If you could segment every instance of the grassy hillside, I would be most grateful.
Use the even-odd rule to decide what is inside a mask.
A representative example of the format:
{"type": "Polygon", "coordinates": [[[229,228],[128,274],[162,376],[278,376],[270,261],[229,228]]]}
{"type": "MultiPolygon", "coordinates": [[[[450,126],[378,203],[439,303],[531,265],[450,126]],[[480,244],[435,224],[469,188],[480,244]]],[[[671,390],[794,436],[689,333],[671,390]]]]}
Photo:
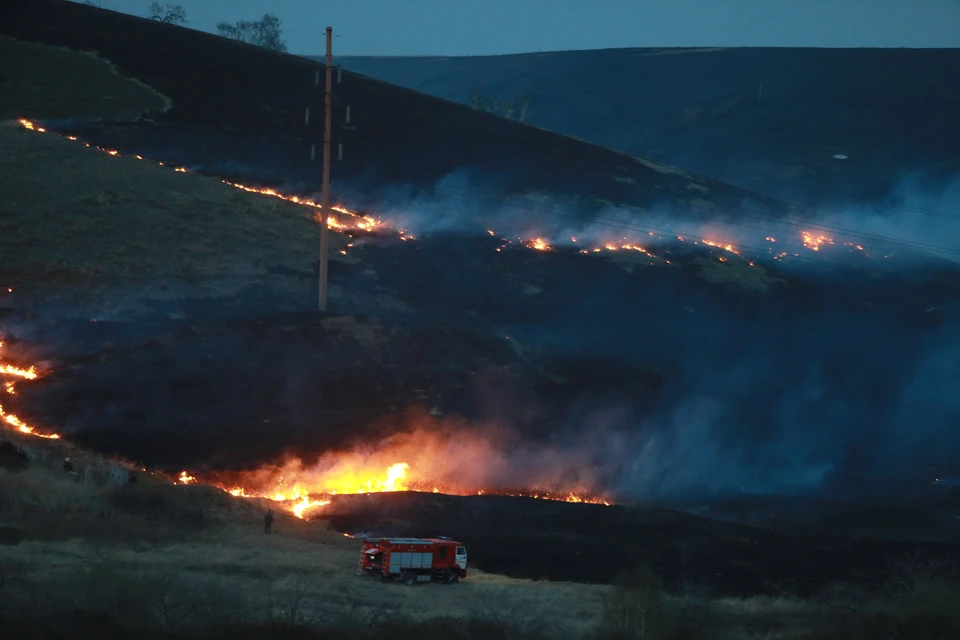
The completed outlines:
{"type": "MultiPolygon", "coordinates": [[[[582,141],[514,123],[445,101],[346,71],[335,85],[334,145],[344,144],[343,159],[333,163],[333,181],[339,195],[352,197],[355,207],[373,206],[387,198],[397,199],[399,186],[408,196],[421,192],[431,193],[443,179],[455,183],[444,188],[464,192],[477,208],[488,206],[478,196],[499,198],[512,193],[538,193],[586,208],[576,215],[586,215],[601,202],[640,207],[667,204],[684,209],[742,206],[746,200],[774,211],[779,205],[745,192],[582,141]],[[346,123],[346,107],[351,106],[351,123],[346,123]]],[[[208,34],[69,2],[41,0],[4,9],[0,32],[22,39],[95,52],[114,63],[124,74],[139,79],[170,97],[175,107],[138,125],[102,132],[104,145],[182,163],[187,156],[194,165],[242,168],[261,177],[316,189],[320,173],[318,163],[310,162],[310,145],[322,139],[322,121],[316,109],[323,97],[314,83],[317,64],[304,58],[273,53],[208,34]],[[304,125],[304,109],[314,104],[314,116],[304,125]]]]}
{"type": "Polygon", "coordinates": [[[430,618],[466,619],[466,630],[451,637],[486,637],[482,629],[501,634],[504,626],[521,638],[534,631],[553,637],[581,637],[596,626],[602,598],[608,587],[528,582],[472,571],[469,579],[453,589],[435,585],[410,589],[383,585],[354,576],[360,543],[331,530],[325,521],[304,522],[279,510],[271,537],[263,535],[262,517],[268,503],[234,498],[219,490],[201,486],[175,486],[163,476],[140,472],[136,486],[114,484],[110,472],[129,468],[129,463],[107,460],[64,443],[49,444],[3,432],[0,442],[0,585],[0,621],[6,627],[54,631],[83,623],[80,633],[110,629],[162,633],[162,637],[228,625],[325,627],[358,634],[340,637],[366,637],[374,631],[354,627],[379,626],[382,617],[415,626],[430,618]],[[58,467],[64,456],[69,456],[81,478],[78,483],[58,467]],[[40,622],[43,611],[56,612],[56,621],[40,622]],[[31,461],[17,462],[20,448],[26,447],[31,461]],[[547,622],[557,610],[565,611],[562,619],[547,622]]]}
{"type": "Polygon", "coordinates": [[[891,590],[872,594],[839,583],[809,602],[785,595],[746,598],[712,598],[692,584],[684,593],[665,593],[647,569],[624,573],[615,586],[570,584],[510,579],[472,569],[468,578],[455,586],[432,585],[409,587],[378,583],[354,575],[360,542],[333,531],[325,520],[304,521],[280,513],[271,536],[263,534],[261,520],[266,503],[237,498],[210,487],[174,485],[162,476],[140,471],[137,485],[118,485],[110,478],[113,470],[127,471],[129,463],[104,459],[66,444],[4,434],[0,448],[0,618],[4,629],[31,638],[55,637],[65,632],[78,639],[131,634],[147,638],[284,637],[366,639],[388,635],[398,638],[641,638],[630,630],[644,611],[646,637],[699,639],[773,637],[807,638],[868,637],[882,629],[886,638],[947,637],[957,631],[957,590],[940,575],[938,565],[916,557],[892,569],[891,590]],[[63,456],[70,456],[81,479],[77,481],[57,467],[63,456]]]}
{"type": "MultiPolygon", "coordinates": [[[[186,298],[232,299],[242,292],[263,290],[273,300],[295,305],[309,294],[299,278],[290,278],[290,271],[314,272],[319,234],[314,209],[272,198],[246,193],[214,178],[187,173],[132,157],[117,157],[50,133],[40,134],[13,123],[0,127],[0,143],[10,154],[0,178],[4,216],[0,220],[0,243],[4,256],[0,276],[5,286],[13,287],[25,304],[31,299],[58,308],[62,317],[87,317],[92,311],[100,320],[116,320],[142,314],[156,303],[170,314],[183,313],[177,301],[186,298]]],[[[343,248],[349,239],[337,232],[331,235],[334,248],[343,248]]]]}
{"type": "Polygon", "coordinates": [[[337,60],[347,69],[465,104],[477,93],[503,100],[515,100],[527,94],[532,98],[527,123],[670,164],[793,202],[816,204],[830,201],[849,202],[838,194],[864,200],[883,197],[904,178],[916,173],[933,182],[952,178],[960,168],[960,121],[955,117],[960,95],[955,79],[960,71],[960,52],[953,50],[866,49],[714,48],[673,50],[637,48],[476,57],[342,57],[337,60]],[[834,159],[835,153],[849,156],[846,160],[834,159]]]}
{"type": "Polygon", "coordinates": [[[42,44],[22,42],[8,37],[0,38],[0,120],[12,120],[28,114],[33,118],[87,117],[134,120],[147,113],[160,113],[169,109],[171,105],[169,100],[149,87],[129,78],[121,77],[110,63],[90,53],[84,53],[42,44]]]}
{"type": "MultiPolygon", "coordinates": [[[[408,590],[355,577],[357,543],[320,522],[281,517],[270,539],[259,531],[264,502],[239,500],[211,487],[174,485],[161,475],[142,470],[137,486],[117,486],[111,478],[135,466],[71,447],[73,438],[175,471],[180,462],[201,473],[258,465],[291,450],[306,460],[366,438],[375,443],[436,417],[437,431],[469,445],[475,424],[492,423],[523,446],[488,449],[531,487],[543,468],[588,475],[596,465],[642,472],[623,481],[659,489],[657,473],[669,483],[695,474],[744,488],[722,439],[707,429],[693,435],[715,447],[704,457],[698,447],[669,448],[641,460],[647,429],[670,440],[672,423],[643,422],[646,415],[677,412],[666,402],[689,393],[690,372],[712,372],[699,392],[729,400],[729,420],[708,426],[741,438],[736,449],[784,471],[777,448],[744,452],[756,414],[766,441],[795,448],[795,432],[772,432],[765,409],[795,397],[811,367],[829,359],[824,388],[872,399],[900,381],[876,372],[925,367],[921,338],[938,344],[941,317],[926,309],[956,299],[950,274],[851,269],[819,275],[750,265],[748,258],[711,246],[674,243],[662,252],[531,248],[499,236],[444,230],[410,241],[393,232],[338,237],[347,253],[330,267],[337,315],[278,311],[313,307],[314,209],[235,189],[200,171],[181,172],[11,124],[0,141],[17,152],[0,191],[2,266],[15,293],[2,297],[4,362],[39,363],[42,377],[3,388],[4,411],[68,437],[54,442],[6,432],[0,448],[0,627],[23,637],[70,634],[74,637],[381,637],[510,638],[635,637],[641,610],[648,638],[767,637],[949,637],[956,634],[957,589],[935,558],[911,557],[888,569],[889,584],[823,586],[815,598],[801,600],[776,583],[747,600],[709,597],[717,581],[698,561],[690,563],[695,580],[666,589],[636,555],[626,556],[616,586],[518,580],[476,572],[452,590],[436,585],[408,590]],[[77,480],[58,468],[69,454],[77,469],[77,480]]],[[[206,36],[180,42],[157,35],[184,31],[65,3],[23,4],[20,19],[36,6],[56,9],[47,20],[0,22],[59,41],[76,39],[114,52],[175,102],[161,123],[109,124],[89,130],[136,145],[168,143],[164,153],[228,158],[234,140],[255,159],[297,129],[300,104],[279,86],[291,59],[228,43],[212,60],[241,62],[220,98],[183,71],[205,59],[198,51],[219,41],[206,36]],[[217,109],[239,95],[244,54],[280,79],[226,120],[217,109]],[[133,41],[170,57],[134,55],[133,41]],[[91,29],[67,29],[70,19],[91,29]]],[[[587,505],[568,524],[591,545],[563,544],[562,519],[539,520],[522,499],[510,507],[523,535],[508,552],[569,568],[612,553],[595,534],[599,506],[587,505]]],[[[744,574],[781,566],[781,545],[759,546],[745,528],[715,525],[733,535],[719,540],[706,535],[693,558],[709,557],[721,542],[739,550],[706,565],[744,574]]],[[[480,166],[505,149],[462,150],[454,137],[435,141],[443,160],[406,163],[390,176],[436,177],[464,158],[480,166]]],[[[642,196],[652,175],[667,192],[703,194],[704,183],[663,165],[640,161],[614,185],[633,185],[642,196]]],[[[411,123],[446,113],[445,135],[464,122],[486,123],[476,139],[512,126],[422,98],[403,115],[411,123]]],[[[809,442],[842,431],[844,424],[790,403],[803,442],[809,442]]],[[[912,414],[918,450],[956,462],[943,433],[912,414]]],[[[410,156],[402,130],[371,154],[373,164],[410,156]]],[[[559,137],[536,131],[516,154],[524,162],[559,137]]],[[[486,468],[457,450],[443,460],[456,476],[486,468]]],[[[806,541],[815,552],[788,561],[817,569],[827,537],[806,541]]],[[[528,171],[504,188],[556,188],[528,171]]],[[[449,514],[469,535],[471,518],[497,522],[482,510],[449,514]]],[[[122,105],[129,114],[153,107],[156,95],[149,92],[122,105]]],[[[602,149],[583,157],[579,172],[592,161],[627,162],[602,149]]],[[[877,440],[878,431],[844,432],[843,444],[877,440]]],[[[491,553],[508,535],[464,540],[491,553]]],[[[694,519],[669,512],[658,523],[683,528],[694,519]]],[[[258,166],[282,175],[284,164],[273,155],[258,166]]],[[[664,513],[637,508],[633,527],[664,513]]],[[[718,184],[716,193],[738,200],[743,195],[718,184]]],[[[747,469],[767,485],[769,467],[747,469]]],[[[678,414],[682,424],[704,424],[689,413],[678,414]]],[[[557,152],[589,147],[563,140],[557,152]]],[[[866,559],[878,565],[890,560],[886,551],[866,559]]],[[[628,509],[609,509],[602,514],[613,521],[628,509]]],[[[682,566],[689,557],[680,548],[670,551],[682,566]]],[[[386,87],[378,97],[412,95],[386,87]]],[[[895,543],[884,550],[919,548],[895,543]]]]}

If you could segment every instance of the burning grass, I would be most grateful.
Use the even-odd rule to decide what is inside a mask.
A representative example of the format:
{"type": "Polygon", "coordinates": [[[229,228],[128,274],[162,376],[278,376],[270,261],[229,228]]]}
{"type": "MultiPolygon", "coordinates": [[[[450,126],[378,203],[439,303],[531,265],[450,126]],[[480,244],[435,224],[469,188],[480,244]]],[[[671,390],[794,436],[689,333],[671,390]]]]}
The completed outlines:
{"type": "MultiPolygon", "coordinates": [[[[649,572],[626,572],[610,586],[519,580],[472,570],[468,579],[453,587],[431,585],[407,588],[355,576],[359,541],[333,531],[324,520],[305,521],[280,513],[271,536],[262,534],[263,504],[209,488],[172,485],[161,476],[146,474],[136,486],[118,487],[105,483],[76,481],[59,469],[46,469],[35,457],[25,470],[0,469],[0,615],[4,628],[60,633],[83,620],[102,632],[136,634],[150,632],[152,637],[211,637],[215,630],[244,628],[245,637],[274,637],[296,631],[299,637],[374,637],[387,631],[393,637],[434,637],[433,631],[454,638],[739,638],[773,637],[807,638],[870,637],[871,630],[899,630],[888,638],[950,637],[959,630],[960,592],[935,563],[916,558],[893,567],[889,589],[882,594],[869,594],[839,585],[811,601],[774,595],[736,599],[704,597],[702,590],[667,594],[649,572]],[[201,514],[200,520],[173,516],[184,513],[201,514]],[[643,636],[631,632],[644,625],[643,636]]],[[[77,464],[105,469],[128,464],[72,449],[77,464]]],[[[66,444],[32,440],[55,458],[65,451],[66,444]]]]}
{"type": "MultiPolygon", "coordinates": [[[[130,158],[116,157],[54,135],[39,135],[16,126],[0,127],[0,144],[5,150],[4,172],[0,173],[0,249],[4,256],[1,274],[4,286],[50,300],[65,297],[101,309],[101,316],[121,316],[142,311],[145,300],[175,300],[190,295],[217,297],[233,295],[255,285],[274,295],[296,297],[311,288],[300,280],[309,279],[314,268],[319,234],[313,209],[279,199],[249,194],[213,179],[130,158]],[[274,275],[276,270],[302,274],[302,278],[274,275]]],[[[350,240],[340,233],[330,233],[334,249],[344,248],[350,240]]]]}
{"type": "Polygon", "coordinates": [[[326,451],[312,460],[293,458],[248,471],[197,473],[182,472],[176,481],[187,484],[206,482],[238,496],[266,498],[281,502],[299,517],[321,517],[332,496],[356,494],[413,491],[451,495],[499,495],[567,502],[609,505],[613,500],[599,494],[588,469],[580,469],[576,481],[566,477],[574,463],[555,451],[540,449],[514,441],[501,432],[476,426],[468,427],[454,419],[441,420],[417,413],[411,415],[409,428],[379,439],[375,448],[365,444],[340,451],[326,451]]]}
{"type": "Polygon", "coordinates": [[[0,37],[0,121],[16,119],[26,114],[36,118],[107,118],[121,120],[132,120],[150,112],[166,111],[172,105],[167,98],[139,81],[121,76],[112,64],[93,54],[42,44],[19,41],[8,37],[0,37]]]}
{"type": "MultiPolygon", "coordinates": [[[[0,546],[1,617],[5,624],[31,618],[41,610],[57,610],[70,619],[69,606],[109,615],[120,626],[136,625],[138,617],[170,633],[195,630],[195,625],[286,623],[313,626],[367,626],[385,615],[420,624],[435,617],[495,621],[517,628],[549,629],[551,637],[576,637],[591,629],[604,587],[567,584],[542,584],[473,572],[457,589],[438,586],[410,589],[383,585],[354,576],[359,542],[330,530],[325,521],[303,521],[281,513],[274,524],[275,534],[267,538],[262,531],[263,502],[233,497],[209,487],[176,486],[147,473],[137,485],[120,487],[98,481],[75,481],[67,472],[35,462],[21,472],[0,469],[0,530],[17,530],[17,546],[0,546]],[[545,623],[561,605],[569,612],[563,621],[545,623]]],[[[82,470],[90,465],[115,466],[116,462],[74,451],[72,458],[82,470]]],[[[64,445],[43,445],[53,459],[58,459],[64,445]]]]}

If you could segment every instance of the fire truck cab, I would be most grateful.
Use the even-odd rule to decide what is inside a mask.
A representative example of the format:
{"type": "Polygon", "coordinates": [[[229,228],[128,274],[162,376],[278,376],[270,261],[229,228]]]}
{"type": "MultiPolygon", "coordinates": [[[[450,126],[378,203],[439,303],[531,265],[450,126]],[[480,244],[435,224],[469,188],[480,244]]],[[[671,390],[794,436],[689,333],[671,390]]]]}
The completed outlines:
{"type": "Polygon", "coordinates": [[[467,555],[465,547],[462,543],[443,537],[437,538],[385,538],[364,540],[356,575],[365,576],[373,576],[379,579],[399,579],[404,585],[412,585],[416,583],[436,581],[446,584],[455,584],[467,576],[467,555]]]}

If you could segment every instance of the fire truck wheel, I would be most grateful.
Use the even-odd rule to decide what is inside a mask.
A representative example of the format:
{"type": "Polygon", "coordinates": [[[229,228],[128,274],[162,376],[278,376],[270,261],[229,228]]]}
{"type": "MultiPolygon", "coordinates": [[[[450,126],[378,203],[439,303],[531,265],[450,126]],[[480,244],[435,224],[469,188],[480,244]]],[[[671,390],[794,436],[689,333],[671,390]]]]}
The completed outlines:
{"type": "Polygon", "coordinates": [[[401,577],[401,581],[404,585],[409,586],[413,586],[416,582],[416,575],[412,572],[408,571],[403,573],[401,577]]]}
{"type": "Polygon", "coordinates": [[[457,584],[459,581],[459,574],[454,571],[448,571],[445,577],[445,582],[448,584],[457,584]]]}

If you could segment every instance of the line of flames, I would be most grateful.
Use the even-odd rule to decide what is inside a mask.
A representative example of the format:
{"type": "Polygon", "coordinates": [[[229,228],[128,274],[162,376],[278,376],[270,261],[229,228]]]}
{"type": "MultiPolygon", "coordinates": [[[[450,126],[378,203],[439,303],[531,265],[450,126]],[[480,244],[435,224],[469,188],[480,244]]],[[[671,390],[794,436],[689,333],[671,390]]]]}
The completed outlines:
{"type": "MultiPolygon", "coordinates": [[[[328,228],[343,231],[353,230],[366,231],[373,231],[384,227],[382,221],[369,216],[358,214],[338,205],[331,205],[330,210],[357,220],[351,225],[332,215],[328,215],[328,228]]],[[[244,191],[275,197],[290,202],[322,210],[322,205],[312,200],[301,198],[297,196],[288,196],[269,188],[257,188],[224,180],[220,180],[225,184],[244,191]]],[[[17,121],[25,129],[46,134],[46,129],[37,125],[31,121],[22,118],[17,121]]],[[[85,142],[81,142],[84,146],[95,149],[115,157],[124,157],[119,151],[98,146],[85,142]]],[[[173,167],[174,172],[183,173],[189,173],[188,168],[182,167],[173,167]]],[[[79,141],[76,136],[55,134],[72,141],[79,141]]],[[[146,160],[142,155],[128,156],[139,160],[146,160]]],[[[168,166],[161,162],[156,162],[160,166],[168,166]]]]}
{"type": "MultiPolygon", "coordinates": [[[[220,488],[236,497],[268,499],[280,503],[298,517],[304,518],[307,512],[329,504],[332,496],[340,494],[358,494],[403,491],[430,491],[441,494],[440,487],[427,488],[423,483],[414,483],[408,480],[409,465],[404,462],[398,462],[388,467],[381,475],[368,478],[345,491],[330,490],[323,487],[307,490],[295,485],[291,488],[283,487],[282,479],[274,488],[258,490],[246,487],[225,485],[212,479],[204,483],[220,488]]],[[[488,489],[472,490],[445,487],[441,493],[453,495],[481,495],[490,494],[571,502],[609,505],[609,501],[594,497],[544,492],[488,489]]],[[[20,433],[46,439],[60,439],[60,435],[40,433],[15,415],[7,413],[0,404],[0,418],[20,433]]],[[[43,374],[33,366],[26,368],[0,361],[0,374],[30,380],[37,380],[43,374]]],[[[198,483],[196,476],[184,470],[173,481],[183,485],[198,483]]],[[[8,381],[4,384],[8,393],[15,393],[13,383],[8,381]]],[[[0,349],[5,345],[0,340],[0,349]]]]}
{"type": "MultiPolygon", "coordinates": [[[[409,465],[403,461],[389,466],[379,477],[375,474],[344,491],[328,490],[322,487],[308,491],[295,484],[292,488],[283,487],[282,480],[275,487],[265,490],[257,490],[245,487],[224,485],[213,479],[205,483],[222,489],[236,497],[268,499],[280,503],[297,517],[304,518],[306,513],[328,504],[332,495],[426,490],[422,483],[413,483],[408,480],[409,465]]],[[[543,492],[481,490],[474,491],[477,495],[491,494],[583,503],[606,504],[610,503],[599,498],[579,496],[572,493],[566,495],[543,492]]],[[[62,436],[54,433],[41,433],[15,415],[6,412],[0,403],[0,419],[19,433],[40,438],[58,440],[62,436]]],[[[23,367],[0,360],[0,376],[29,380],[36,380],[44,374],[34,366],[23,367]]],[[[184,470],[173,480],[179,484],[196,484],[198,478],[184,470]]],[[[456,488],[444,489],[443,493],[458,495],[472,495],[474,492],[456,488]]],[[[16,394],[14,381],[4,381],[4,388],[8,394],[16,394]]],[[[432,487],[432,492],[441,493],[440,487],[432,487]]],[[[6,346],[0,339],[0,351],[6,346]]]]}
{"type": "MultiPolygon", "coordinates": [[[[2,404],[0,404],[0,419],[7,424],[21,433],[48,439],[60,439],[58,434],[44,434],[37,432],[35,428],[27,424],[17,416],[6,412],[2,404]]],[[[30,380],[35,380],[41,375],[34,366],[24,368],[4,362],[0,359],[0,376],[7,376],[30,380]]],[[[11,395],[16,395],[15,385],[13,381],[4,381],[4,390],[11,395]]],[[[0,349],[4,348],[4,342],[0,339],[0,349]]]]}
{"type": "MultiPolygon", "coordinates": [[[[422,482],[414,482],[408,479],[410,467],[406,462],[398,462],[389,466],[378,476],[369,477],[346,490],[335,490],[330,487],[343,482],[343,478],[333,478],[307,490],[298,483],[288,489],[280,478],[272,488],[255,489],[218,482],[215,477],[205,480],[205,484],[215,486],[237,497],[262,498],[282,503],[298,517],[303,518],[310,512],[329,504],[333,496],[375,493],[416,491],[430,493],[465,496],[474,495],[491,495],[528,498],[588,504],[611,505],[609,501],[598,497],[579,495],[572,492],[564,493],[502,489],[476,489],[467,490],[460,487],[441,487],[422,482]]],[[[176,483],[186,485],[200,483],[196,477],[184,470],[176,478],[176,483]]]]}
{"type": "MultiPolygon", "coordinates": [[[[329,210],[356,219],[352,225],[346,224],[336,216],[328,215],[328,228],[343,231],[371,231],[392,229],[383,220],[351,211],[340,205],[332,205],[329,210]]],[[[322,210],[322,205],[312,200],[283,194],[271,188],[260,188],[222,180],[227,185],[249,192],[278,198],[290,202],[322,210]]],[[[599,253],[603,251],[635,251],[653,258],[657,256],[626,238],[617,241],[605,242],[600,246],[589,249],[578,250],[582,254],[599,253]]],[[[800,235],[803,246],[813,251],[819,251],[823,244],[835,244],[832,239],[823,235],[817,235],[803,230],[800,235]]],[[[518,238],[520,245],[539,251],[548,251],[553,249],[549,241],[541,237],[535,237],[526,239],[518,238]]],[[[706,239],[702,239],[693,243],[719,249],[742,257],[740,252],[730,243],[706,239]]],[[[43,133],[47,130],[26,119],[19,119],[20,125],[25,129],[43,133]]],[[[117,150],[109,149],[82,142],[85,146],[107,153],[112,156],[123,157],[117,150]]],[[[412,240],[417,239],[404,229],[398,229],[398,235],[403,240],[412,240]]],[[[186,167],[175,167],[174,172],[185,173],[190,172],[186,167]]],[[[57,134],[73,141],[79,141],[74,135],[57,134]]],[[[506,244],[496,248],[498,252],[513,242],[505,238],[506,244]]],[[[786,251],[773,256],[777,259],[787,256],[786,251]]],[[[133,155],[137,160],[144,160],[143,156],[133,155]]],[[[684,236],[678,235],[677,240],[684,242],[684,236]]],[[[725,263],[727,258],[720,256],[718,260],[725,263]]],[[[571,237],[570,242],[577,243],[576,237],[571,237]]],[[[863,251],[862,246],[856,245],[856,249],[863,251]]],[[[489,235],[495,235],[494,231],[488,230],[489,235]]],[[[754,267],[754,263],[750,260],[749,266],[754,267]]],[[[654,232],[648,232],[649,236],[654,236],[654,232]]],[[[165,166],[163,162],[157,162],[161,166],[165,166]]],[[[845,245],[854,246],[851,242],[845,245]]],[[[769,242],[775,241],[768,237],[769,242]]]]}

